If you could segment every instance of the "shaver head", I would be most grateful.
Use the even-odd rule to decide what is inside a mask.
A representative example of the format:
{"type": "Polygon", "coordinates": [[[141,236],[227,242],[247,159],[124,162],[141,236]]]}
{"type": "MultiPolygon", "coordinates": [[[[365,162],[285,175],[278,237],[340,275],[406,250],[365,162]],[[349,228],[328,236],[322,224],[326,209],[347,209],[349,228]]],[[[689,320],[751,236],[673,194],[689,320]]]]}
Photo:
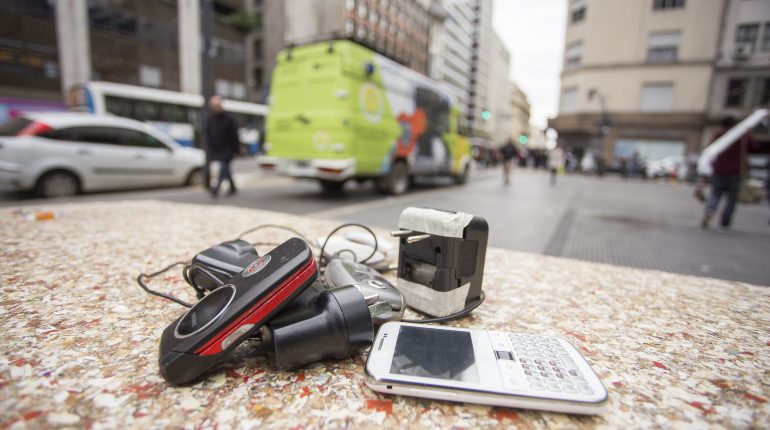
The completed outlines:
{"type": "Polygon", "coordinates": [[[207,291],[212,291],[218,288],[246,268],[250,263],[260,257],[253,245],[243,240],[234,240],[218,244],[196,254],[193,258],[187,276],[189,282],[207,291]]]}

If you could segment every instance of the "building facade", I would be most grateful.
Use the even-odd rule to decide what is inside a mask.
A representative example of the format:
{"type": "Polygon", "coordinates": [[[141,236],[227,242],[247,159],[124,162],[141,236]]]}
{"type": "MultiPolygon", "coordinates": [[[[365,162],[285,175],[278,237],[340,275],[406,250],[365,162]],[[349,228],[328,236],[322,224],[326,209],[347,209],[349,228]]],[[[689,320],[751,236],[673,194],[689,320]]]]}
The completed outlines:
{"type": "MultiPolygon", "coordinates": [[[[0,2],[0,24],[4,29],[0,44],[0,97],[6,110],[15,103],[30,106],[48,103],[62,107],[68,91],[73,85],[90,81],[108,81],[183,92],[201,93],[201,0],[142,0],[127,2],[75,0],[55,2],[11,0],[0,2]]],[[[254,58],[246,54],[249,41],[260,29],[259,3],[255,0],[212,0],[211,84],[213,92],[232,99],[257,100],[256,82],[251,78],[254,58]]]]}
{"type": "Polygon", "coordinates": [[[491,138],[489,126],[484,126],[489,117],[490,108],[488,98],[490,65],[492,52],[493,35],[492,22],[492,0],[474,0],[474,15],[472,23],[474,24],[470,75],[469,102],[467,114],[467,123],[476,135],[479,131],[491,138]]]}
{"type": "Polygon", "coordinates": [[[432,18],[429,57],[429,76],[434,79],[443,83],[453,94],[461,110],[463,117],[467,117],[469,110],[470,71],[472,66],[472,52],[474,25],[475,0],[450,0],[440,1],[432,1],[429,6],[432,18]]]}
{"type": "Polygon", "coordinates": [[[63,108],[68,90],[78,83],[101,80],[197,94],[202,94],[203,7],[209,4],[213,13],[209,54],[210,91],[228,98],[260,102],[266,102],[278,52],[287,46],[325,39],[340,38],[351,39],[440,82],[452,93],[472,133],[502,141],[510,126],[510,93],[495,90],[507,87],[510,55],[492,28],[492,0],[160,0],[110,1],[71,0],[63,2],[9,0],[0,2],[0,24],[4,29],[0,44],[0,99],[22,104],[26,100],[63,108]]]}
{"type": "Polygon", "coordinates": [[[482,120],[477,122],[484,135],[488,136],[496,144],[502,144],[510,138],[510,124],[512,119],[511,98],[511,92],[506,90],[510,87],[510,53],[498,35],[492,31],[491,38],[491,43],[489,51],[485,101],[483,106],[489,114],[482,114],[488,118],[482,116],[482,120]]]}
{"type": "MultiPolygon", "coordinates": [[[[709,91],[710,97],[708,105],[706,130],[703,137],[704,146],[711,139],[718,128],[720,119],[729,116],[740,118],[745,117],[759,107],[769,107],[770,103],[770,2],[761,0],[727,0],[724,10],[721,38],[716,56],[714,75],[709,91]]],[[[768,136],[758,136],[766,139],[768,136]]]]}
{"type": "Polygon", "coordinates": [[[265,26],[260,39],[262,61],[260,70],[263,87],[268,88],[278,52],[286,46],[336,38],[346,38],[357,42],[421,73],[428,74],[428,63],[429,35],[431,20],[427,7],[418,0],[264,0],[261,5],[265,26]]]}
{"type": "Polygon", "coordinates": [[[529,138],[533,137],[530,128],[530,104],[527,95],[513,81],[510,85],[510,107],[511,115],[509,137],[516,143],[521,135],[525,135],[529,138]]]}
{"type": "Polygon", "coordinates": [[[650,160],[699,151],[702,142],[716,53],[719,43],[724,0],[628,0],[621,2],[610,0],[570,0],[569,6],[558,118],[549,121],[549,126],[559,131],[559,142],[580,157],[584,152],[591,152],[616,165],[622,160],[638,155],[643,159],[650,160]]]}

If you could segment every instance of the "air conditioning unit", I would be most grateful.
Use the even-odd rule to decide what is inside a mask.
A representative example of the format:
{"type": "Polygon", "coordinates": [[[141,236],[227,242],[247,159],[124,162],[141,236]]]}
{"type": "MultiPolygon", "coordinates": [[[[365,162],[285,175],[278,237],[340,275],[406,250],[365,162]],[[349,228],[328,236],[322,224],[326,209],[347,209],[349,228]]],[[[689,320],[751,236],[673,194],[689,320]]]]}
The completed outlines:
{"type": "Polygon", "coordinates": [[[753,52],[753,47],[749,44],[740,44],[735,46],[735,50],[733,54],[734,59],[739,60],[744,60],[750,58],[753,52]]]}

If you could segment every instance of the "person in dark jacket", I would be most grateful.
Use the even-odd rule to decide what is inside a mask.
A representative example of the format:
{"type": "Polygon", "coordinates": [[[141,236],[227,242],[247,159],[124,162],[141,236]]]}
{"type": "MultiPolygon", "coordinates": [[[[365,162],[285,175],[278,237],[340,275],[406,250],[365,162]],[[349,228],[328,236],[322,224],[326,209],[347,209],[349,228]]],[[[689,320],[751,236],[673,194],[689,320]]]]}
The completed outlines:
{"type": "MultiPolygon", "coordinates": [[[[747,133],[733,143],[717,156],[712,165],[713,171],[711,182],[711,193],[706,205],[701,225],[702,228],[707,229],[711,218],[716,213],[722,194],[726,195],[727,200],[721,215],[720,228],[727,231],[730,227],[740,188],[741,175],[747,172],[748,164],[747,153],[753,150],[755,145],[751,135],[747,133]]],[[[726,117],[722,122],[722,128],[715,136],[712,142],[722,136],[736,124],[736,120],[732,117],[726,117]]]]}
{"type": "Polygon", "coordinates": [[[233,116],[223,111],[222,106],[222,99],[218,96],[213,96],[209,101],[209,106],[211,110],[211,114],[207,119],[206,127],[208,142],[208,152],[207,156],[209,161],[216,161],[220,163],[220,171],[216,186],[210,190],[213,197],[217,197],[220,187],[225,180],[229,181],[230,186],[229,195],[235,194],[237,189],[231,174],[230,164],[233,158],[239,153],[240,147],[240,141],[238,133],[238,124],[233,116]]]}
{"type": "Polygon", "coordinates": [[[510,178],[511,172],[513,168],[513,160],[518,156],[518,152],[511,138],[500,149],[503,159],[503,165],[504,185],[508,186],[510,183],[510,178]]]}

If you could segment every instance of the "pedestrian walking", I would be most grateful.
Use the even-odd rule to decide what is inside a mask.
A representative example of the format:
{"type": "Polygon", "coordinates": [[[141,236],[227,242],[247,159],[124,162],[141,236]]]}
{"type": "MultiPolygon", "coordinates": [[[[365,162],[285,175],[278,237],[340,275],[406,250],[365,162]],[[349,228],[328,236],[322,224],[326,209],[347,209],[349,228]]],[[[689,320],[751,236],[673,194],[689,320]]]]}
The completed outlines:
{"type": "Polygon", "coordinates": [[[222,99],[218,96],[212,96],[209,101],[209,105],[211,113],[207,120],[206,128],[208,141],[207,155],[209,161],[215,161],[219,162],[219,174],[216,185],[209,189],[213,197],[218,197],[219,190],[225,180],[229,182],[230,188],[228,195],[236,194],[237,189],[232,176],[230,164],[235,156],[239,153],[240,147],[240,141],[238,133],[238,124],[233,116],[223,111],[222,106],[222,99]]]}
{"type": "MultiPolygon", "coordinates": [[[[770,160],[769,158],[766,166],[767,170],[765,182],[764,187],[765,185],[766,198],[769,204],[770,204],[770,160]]],[[[770,220],[769,219],[768,224],[770,224],[770,220]]]]}
{"type": "Polygon", "coordinates": [[[558,145],[554,149],[549,152],[548,157],[548,166],[551,172],[550,177],[550,185],[553,186],[556,184],[556,178],[559,171],[563,169],[565,162],[565,157],[564,152],[558,145]]]}
{"type": "Polygon", "coordinates": [[[518,155],[516,147],[513,143],[512,139],[509,139],[500,149],[503,159],[503,163],[504,185],[508,186],[510,183],[510,178],[511,172],[513,168],[513,161],[518,155]]]}
{"type": "MultiPolygon", "coordinates": [[[[720,230],[728,230],[731,224],[741,184],[741,176],[748,171],[748,152],[754,150],[755,144],[749,132],[733,143],[717,156],[713,162],[713,172],[711,180],[711,193],[706,203],[701,225],[702,229],[708,229],[710,221],[717,210],[721,199],[724,194],[727,200],[721,213],[720,230]]],[[[712,142],[720,137],[736,124],[736,120],[732,117],[726,117],[722,122],[722,127],[713,138],[712,142]]]]}

